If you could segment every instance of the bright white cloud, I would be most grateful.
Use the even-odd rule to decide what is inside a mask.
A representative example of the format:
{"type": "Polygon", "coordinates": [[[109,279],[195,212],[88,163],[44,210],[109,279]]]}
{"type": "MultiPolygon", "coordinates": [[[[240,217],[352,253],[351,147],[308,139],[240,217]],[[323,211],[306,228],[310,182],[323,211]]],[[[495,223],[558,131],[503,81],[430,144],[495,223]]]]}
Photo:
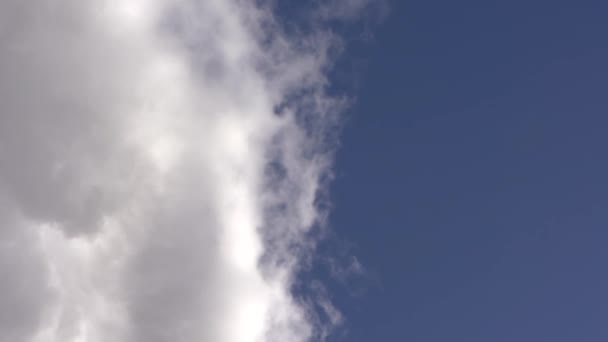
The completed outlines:
{"type": "Polygon", "coordinates": [[[335,102],[324,94],[327,52],[333,38],[321,31],[306,37],[289,37],[280,32],[269,8],[254,6],[254,1],[218,0],[113,0],[93,1],[5,0],[0,3],[0,249],[0,273],[3,278],[0,294],[0,342],[159,342],[170,341],[253,342],[263,341],[300,342],[320,334],[305,307],[290,295],[295,269],[309,246],[304,234],[320,217],[314,201],[330,164],[330,150],[321,143],[337,112],[335,102]]]}

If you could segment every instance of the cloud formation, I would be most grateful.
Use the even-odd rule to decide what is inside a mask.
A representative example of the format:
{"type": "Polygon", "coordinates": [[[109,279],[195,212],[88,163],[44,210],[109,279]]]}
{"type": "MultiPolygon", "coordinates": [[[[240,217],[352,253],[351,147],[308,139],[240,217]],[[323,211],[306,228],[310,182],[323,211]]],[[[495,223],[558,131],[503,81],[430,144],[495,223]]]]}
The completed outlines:
{"type": "MultiPolygon", "coordinates": [[[[326,72],[336,38],[322,29],[305,35],[286,35],[267,4],[233,0],[58,0],[5,0],[0,3],[0,271],[0,342],[161,342],[170,341],[253,342],[264,341],[299,342],[322,337],[322,331],[303,302],[293,296],[291,289],[295,273],[314,245],[309,232],[323,217],[317,202],[331,166],[331,138],[341,103],[326,95],[326,72]]],[[[337,322],[339,315],[321,297],[321,303],[337,322]]],[[[363,6],[356,0],[351,10],[342,2],[338,8],[347,12],[363,6]]]]}

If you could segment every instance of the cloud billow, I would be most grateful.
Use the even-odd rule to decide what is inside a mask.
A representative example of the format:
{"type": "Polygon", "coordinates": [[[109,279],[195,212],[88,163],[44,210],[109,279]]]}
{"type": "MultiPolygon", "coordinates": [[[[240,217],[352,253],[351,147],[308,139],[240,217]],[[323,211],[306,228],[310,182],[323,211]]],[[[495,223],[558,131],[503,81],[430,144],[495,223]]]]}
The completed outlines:
{"type": "Polygon", "coordinates": [[[88,1],[7,0],[0,3],[0,235],[0,274],[4,277],[0,293],[0,342],[135,342],[202,341],[210,342],[307,341],[324,335],[305,305],[291,294],[294,277],[315,242],[307,232],[324,217],[317,202],[331,168],[332,136],[341,102],[326,95],[326,72],[336,38],[320,29],[305,36],[284,33],[269,4],[223,0],[122,0],[88,1]]]}

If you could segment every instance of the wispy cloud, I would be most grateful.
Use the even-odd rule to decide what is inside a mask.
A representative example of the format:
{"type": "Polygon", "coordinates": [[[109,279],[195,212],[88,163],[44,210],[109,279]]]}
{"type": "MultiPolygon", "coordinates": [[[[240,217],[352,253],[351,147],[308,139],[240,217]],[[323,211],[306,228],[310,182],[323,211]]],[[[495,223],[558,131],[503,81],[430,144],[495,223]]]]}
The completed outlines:
{"type": "MultiPolygon", "coordinates": [[[[129,342],[204,341],[208,342],[305,341],[324,335],[304,303],[293,297],[291,289],[299,265],[315,246],[309,230],[324,217],[316,203],[331,169],[332,136],[341,102],[326,95],[326,72],[336,38],[322,28],[305,34],[286,34],[274,16],[271,5],[229,0],[117,0],[91,1],[5,0],[0,3],[0,260],[0,341],[71,342],[129,342]]],[[[320,303],[337,322],[340,316],[322,297],[320,303]]],[[[357,0],[351,9],[344,3],[337,7],[345,13],[363,7],[357,0]]]]}

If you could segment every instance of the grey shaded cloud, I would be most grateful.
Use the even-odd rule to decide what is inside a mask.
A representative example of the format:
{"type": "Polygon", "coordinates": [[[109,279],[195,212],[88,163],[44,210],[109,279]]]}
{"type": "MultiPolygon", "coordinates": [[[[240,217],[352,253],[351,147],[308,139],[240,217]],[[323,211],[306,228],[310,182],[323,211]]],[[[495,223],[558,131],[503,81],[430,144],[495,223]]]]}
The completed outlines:
{"type": "MultiPolygon", "coordinates": [[[[29,1],[6,0],[0,3],[0,204],[0,274],[5,280],[0,291],[0,341],[65,342],[152,342],[177,341],[242,342],[272,341],[295,342],[324,338],[325,328],[305,303],[293,297],[292,286],[298,270],[314,250],[316,239],[310,230],[325,219],[318,203],[331,170],[334,131],[342,103],[326,94],[326,73],[339,39],[323,28],[304,36],[288,35],[274,16],[270,3],[217,0],[107,0],[98,2],[33,0],[29,1]]],[[[336,324],[340,317],[318,286],[318,303],[336,324]]],[[[339,10],[358,10],[358,1],[339,10]]]]}

